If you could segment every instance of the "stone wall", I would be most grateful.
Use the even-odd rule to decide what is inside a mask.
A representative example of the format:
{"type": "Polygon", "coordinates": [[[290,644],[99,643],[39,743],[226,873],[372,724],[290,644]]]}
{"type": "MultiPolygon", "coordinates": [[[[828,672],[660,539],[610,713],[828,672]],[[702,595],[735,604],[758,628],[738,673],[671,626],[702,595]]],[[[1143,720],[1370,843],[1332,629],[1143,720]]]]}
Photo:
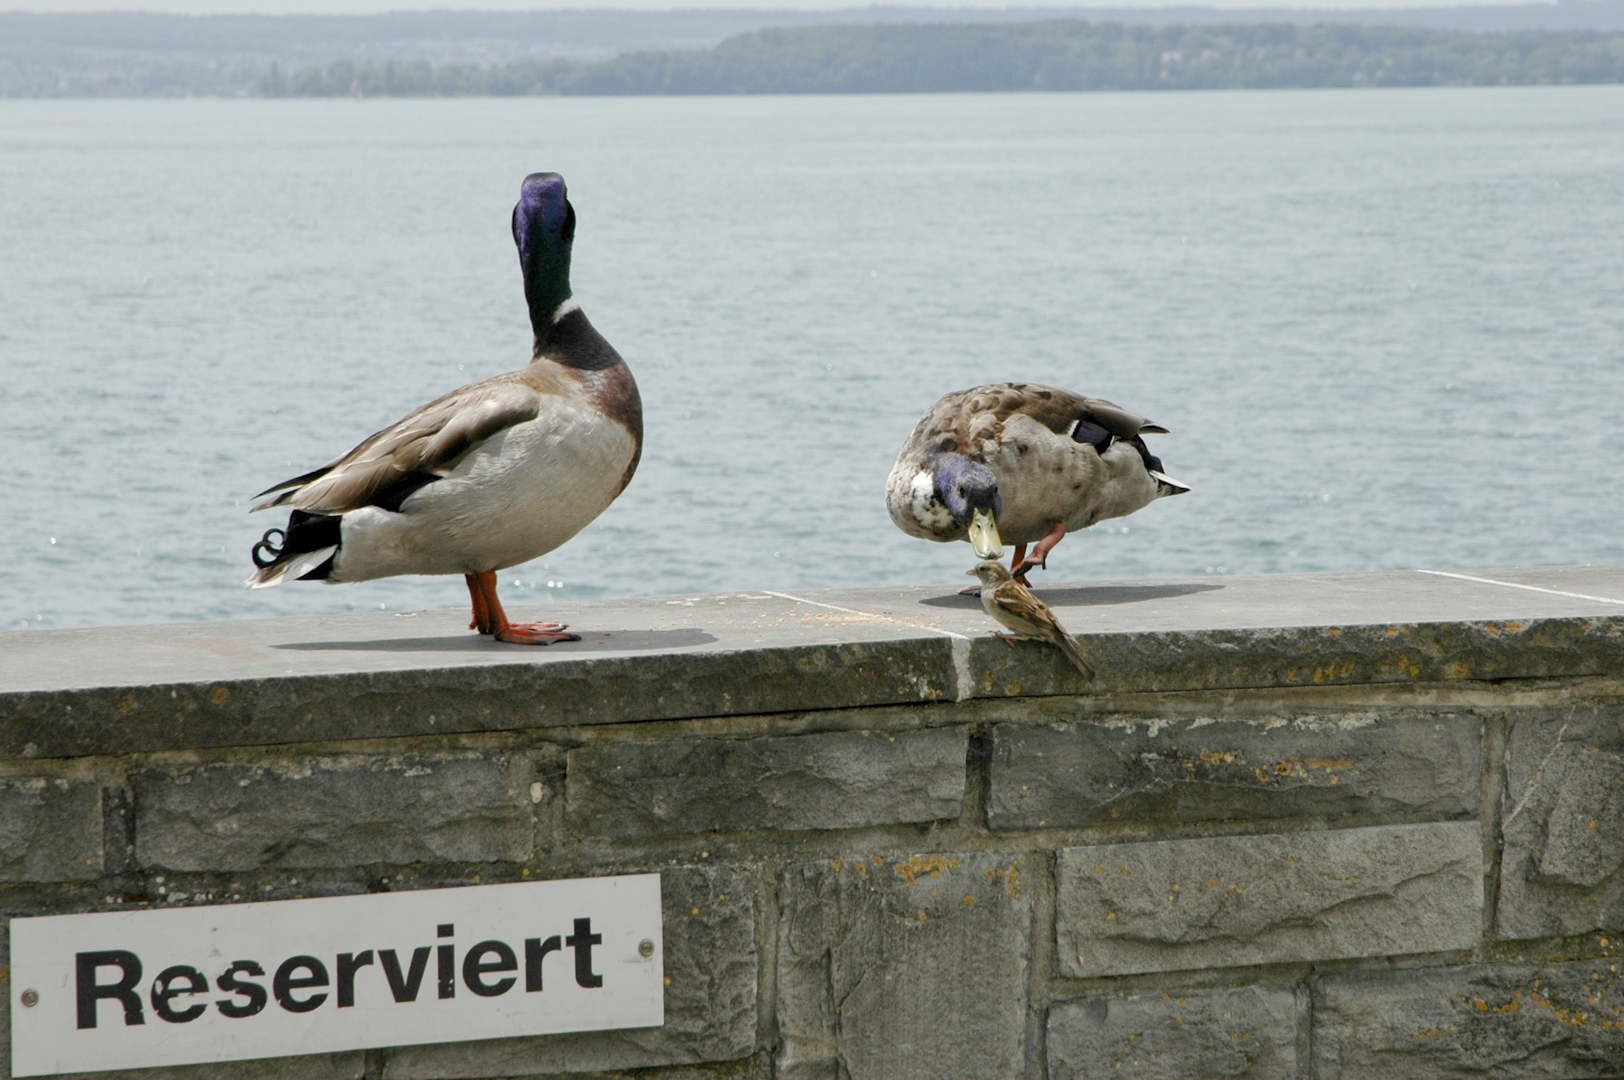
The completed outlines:
{"type": "MultiPolygon", "coordinates": [[[[9,745],[34,747],[0,761],[0,901],[7,916],[287,898],[646,871],[663,873],[668,1022],[652,1029],[426,1046],[129,1073],[134,1077],[438,1080],[540,1076],[581,1080],[931,1080],[1231,1077],[1298,1079],[1624,1077],[1624,873],[1624,680],[1624,624],[1589,622],[1528,643],[1534,674],[1515,674],[1515,650],[1498,641],[1495,679],[1440,678],[1453,656],[1446,636],[1411,679],[1271,680],[1280,634],[1214,644],[1240,685],[1057,693],[1067,668],[1041,646],[976,640],[988,672],[1024,670],[1039,694],[948,670],[943,681],[997,690],[891,704],[844,704],[832,690],[807,711],[731,712],[694,706],[684,718],[590,716],[471,729],[304,739],[308,716],[261,717],[253,739],[227,724],[138,749],[107,686],[0,697],[9,745]],[[1598,640],[1584,673],[1550,676],[1550,640],[1598,640]],[[49,713],[78,703],[71,752],[40,752],[49,713]]],[[[246,697],[255,685],[212,681],[174,690],[175,716],[246,697]]],[[[352,721],[318,716],[318,731],[352,721]]],[[[1188,650],[1170,668],[1194,670],[1188,650]]]]}

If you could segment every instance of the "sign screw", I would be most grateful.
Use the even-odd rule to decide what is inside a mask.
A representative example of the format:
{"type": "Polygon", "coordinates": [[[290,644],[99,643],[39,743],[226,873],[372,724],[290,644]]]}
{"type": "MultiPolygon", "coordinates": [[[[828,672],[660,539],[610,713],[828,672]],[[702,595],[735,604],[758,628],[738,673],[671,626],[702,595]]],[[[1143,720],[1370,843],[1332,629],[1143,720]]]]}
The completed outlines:
{"type": "Polygon", "coordinates": [[[33,1007],[39,1002],[39,995],[37,991],[33,989],[27,989],[21,993],[21,1002],[24,1007],[33,1007]]]}
{"type": "Polygon", "coordinates": [[[638,946],[639,953],[642,957],[647,958],[653,955],[655,948],[654,942],[650,939],[644,939],[638,946]]]}

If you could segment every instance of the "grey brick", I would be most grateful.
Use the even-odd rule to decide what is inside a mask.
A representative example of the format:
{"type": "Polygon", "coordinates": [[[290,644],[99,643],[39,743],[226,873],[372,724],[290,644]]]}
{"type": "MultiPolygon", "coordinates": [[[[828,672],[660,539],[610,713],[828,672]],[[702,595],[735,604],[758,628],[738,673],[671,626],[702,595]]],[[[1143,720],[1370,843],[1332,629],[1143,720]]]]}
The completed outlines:
{"type": "Polygon", "coordinates": [[[1624,987],[1615,960],[1542,966],[1480,965],[1360,972],[1324,976],[1315,980],[1313,1007],[1314,1080],[1582,1080],[1624,1077],[1624,987]]]}
{"type": "Polygon", "coordinates": [[[0,883],[53,882],[92,879],[101,875],[104,863],[101,789],[95,782],[52,778],[0,777],[0,883]]]}
{"type": "Polygon", "coordinates": [[[1366,713],[1265,723],[1186,721],[1126,718],[1106,723],[1083,722],[1048,725],[1001,724],[994,728],[988,818],[993,829],[1083,826],[1110,821],[1187,821],[1357,814],[1408,814],[1432,818],[1475,813],[1481,772],[1481,723],[1476,717],[1425,713],[1366,713]]]}
{"type": "Polygon", "coordinates": [[[662,1068],[587,1074],[575,1073],[560,1073],[538,1074],[520,1080],[772,1080],[772,1069],[770,1055],[763,1051],[749,1058],[728,1062],[662,1068]]]}
{"type": "Polygon", "coordinates": [[[1624,723],[1612,710],[1591,708],[1522,714],[1513,725],[1507,753],[1507,792],[1502,814],[1503,849],[1495,933],[1504,938],[1567,936],[1599,929],[1624,929],[1624,797],[1624,723]]]}
{"type": "Polygon", "coordinates": [[[847,732],[731,741],[717,739],[655,742],[609,742],[571,750],[567,767],[567,819],[573,832],[596,837],[626,837],[717,831],[835,829],[958,818],[964,793],[967,734],[961,727],[896,733],[847,732]]]}
{"type": "MultiPolygon", "coordinates": [[[[258,1080],[361,1080],[365,1073],[365,1056],[363,1052],[351,1052],[296,1056],[244,1061],[70,1074],[60,1074],[68,1078],[94,1078],[98,1080],[242,1080],[245,1076],[258,1080]]],[[[4,1074],[10,1080],[8,1068],[4,1074]]]]}
{"type": "Polygon", "coordinates": [[[383,756],[359,755],[308,757],[265,765],[225,764],[150,770],[134,777],[136,804],[136,854],[140,865],[174,870],[231,871],[265,867],[332,868],[384,863],[522,861],[534,848],[534,825],[530,794],[530,766],[526,758],[471,754],[383,756]]]}
{"type": "Polygon", "coordinates": [[[1069,848],[1058,853],[1057,939],[1061,969],[1072,977],[1457,950],[1472,947],[1479,940],[1482,897],[1481,846],[1476,821],[1363,828],[1283,835],[1241,836],[1069,848]]]}
{"type": "Polygon", "coordinates": [[[386,1052],[384,1076],[389,1080],[471,1080],[477,1078],[591,1073],[658,1066],[730,1061],[749,1056],[756,1048],[758,966],[753,895],[748,877],[740,871],[713,865],[661,869],[666,986],[664,1027],[570,1034],[400,1048],[386,1052]]]}
{"type": "Polygon", "coordinates": [[[1054,1004],[1049,1011],[1046,1043],[1049,1080],[1089,1080],[1107,1076],[1117,1080],[1166,1080],[1189,1077],[1243,1077],[1252,1080],[1296,1080],[1307,1075],[1308,1011],[1306,997],[1292,987],[1257,987],[1176,994],[1102,995],[1054,1004]]]}
{"type": "Polygon", "coordinates": [[[940,1080],[944,1076],[1006,1078],[1023,1075],[1032,908],[1029,864],[1019,855],[981,853],[824,861],[793,866],[785,872],[779,930],[777,1020],[780,1039],[775,1076],[781,1080],[940,1080]]]}

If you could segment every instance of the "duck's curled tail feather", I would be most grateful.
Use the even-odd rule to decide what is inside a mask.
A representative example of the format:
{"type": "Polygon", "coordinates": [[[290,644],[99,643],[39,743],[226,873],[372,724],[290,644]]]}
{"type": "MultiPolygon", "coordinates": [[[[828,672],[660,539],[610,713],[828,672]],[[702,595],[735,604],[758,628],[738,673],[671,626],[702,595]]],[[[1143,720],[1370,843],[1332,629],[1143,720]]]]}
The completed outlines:
{"type": "Polygon", "coordinates": [[[286,529],[270,529],[253,547],[251,554],[257,570],[245,583],[252,588],[275,586],[287,580],[328,578],[332,570],[333,560],[341,545],[340,515],[315,514],[293,509],[286,529]]]}

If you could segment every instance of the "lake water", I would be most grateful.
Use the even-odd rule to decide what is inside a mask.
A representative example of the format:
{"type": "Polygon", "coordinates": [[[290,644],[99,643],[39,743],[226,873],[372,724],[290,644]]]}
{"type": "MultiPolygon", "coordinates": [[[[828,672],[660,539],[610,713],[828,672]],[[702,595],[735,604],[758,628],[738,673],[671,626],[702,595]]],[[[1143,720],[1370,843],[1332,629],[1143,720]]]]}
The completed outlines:
{"type": "Polygon", "coordinates": [[[560,550],[502,576],[511,600],[962,580],[970,549],[908,539],[888,522],[882,485],[917,415],[944,391],[1006,378],[1050,382],[1116,401],[1173,429],[1152,447],[1194,492],[1067,539],[1050,560],[1049,580],[1357,569],[1624,561],[1624,87],[1211,93],[654,99],[283,101],[0,101],[0,445],[7,467],[0,521],[0,628],[23,628],[465,605],[457,577],[245,590],[250,544],[281,519],[245,513],[253,493],[317,465],[434,395],[527,361],[529,334],[507,220],[521,177],[540,168],[563,172],[579,214],[574,281],[586,311],[632,365],[646,401],[647,445],[637,479],[601,519],[560,550]]]}

